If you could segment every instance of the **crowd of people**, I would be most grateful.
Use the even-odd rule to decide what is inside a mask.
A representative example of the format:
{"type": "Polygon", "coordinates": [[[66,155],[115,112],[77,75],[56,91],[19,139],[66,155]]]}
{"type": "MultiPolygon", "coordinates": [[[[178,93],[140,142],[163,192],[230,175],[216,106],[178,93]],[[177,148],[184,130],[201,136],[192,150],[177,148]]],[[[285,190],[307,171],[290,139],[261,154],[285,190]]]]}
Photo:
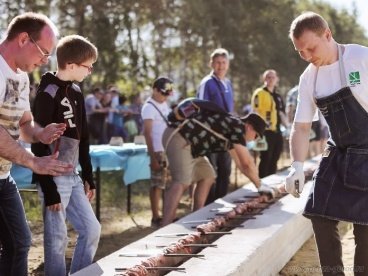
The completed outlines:
{"type": "Polygon", "coordinates": [[[78,84],[91,74],[99,51],[90,41],[78,35],[69,35],[57,40],[57,28],[45,15],[33,13],[25,13],[14,18],[9,24],[5,38],[0,45],[0,115],[0,136],[2,141],[0,148],[0,275],[27,275],[27,257],[31,242],[31,235],[16,184],[10,174],[11,163],[16,163],[29,168],[34,172],[43,213],[44,227],[45,275],[66,275],[65,254],[67,239],[66,221],[70,222],[78,235],[70,271],[74,273],[92,263],[99,242],[101,227],[94,214],[90,204],[95,192],[89,148],[90,143],[105,144],[113,137],[120,137],[125,141],[133,141],[134,135],[144,135],[150,160],[151,182],[149,195],[152,213],[151,225],[157,227],[164,226],[176,220],[176,210],[184,191],[191,190],[193,212],[228,193],[232,160],[244,175],[248,177],[260,193],[274,197],[275,190],[262,182],[262,178],[275,173],[284,143],[284,138],[290,136],[291,169],[285,184],[286,191],[298,198],[304,187],[303,163],[309,152],[322,155],[322,161],[313,179],[314,185],[303,214],[312,221],[323,274],[328,275],[342,267],[341,246],[337,228],[339,221],[353,222],[356,247],[354,266],[367,275],[368,218],[364,211],[367,206],[367,187],[365,183],[366,143],[365,120],[368,108],[368,97],[363,93],[368,81],[366,72],[368,56],[367,48],[357,45],[342,45],[335,41],[326,21],[319,14],[308,12],[299,16],[292,22],[289,35],[298,54],[310,64],[301,76],[299,85],[291,89],[285,101],[277,91],[279,78],[275,69],[268,69],[262,73],[262,85],[253,92],[251,101],[244,110],[249,114],[239,117],[234,110],[234,94],[231,82],[227,77],[230,62],[228,50],[221,48],[215,49],[210,56],[210,73],[199,83],[196,97],[184,99],[174,106],[167,104],[174,90],[175,82],[166,76],[159,77],[152,83],[149,97],[143,103],[140,95],[133,96],[127,105],[127,99],[114,84],[106,88],[93,88],[85,98],[78,84]],[[26,73],[46,64],[55,47],[58,69],[43,75],[34,98],[31,111],[29,78],[26,73]],[[32,144],[33,155],[17,143],[18,138],[32,144]],[[255,154],[260,156],[258,169],[254,158],[255,154]],[[79,163],[81,167],[81,174],[76,170],[79,163]],[[350,79],[347,74],[356,74],[350,79]]]}
{"type": "Polygon", "coordinates": [[[90,140],[92,144],[108,144],[111,138],[111,137],[118,136],[123,138],[123,141],[132,142],[135,135],[142,133],[143,127],[143,122],[140,114],[142,107],[142,99],[140,95],[135,95],[130,98],[130,104],[127,104],[127,97],[119,91],[118,87],[111,85],[104,90],[100,87],[96,87],[92,89],[91,93],[86,96],[85,101],[85,105],[90,136],[90,140]]]}

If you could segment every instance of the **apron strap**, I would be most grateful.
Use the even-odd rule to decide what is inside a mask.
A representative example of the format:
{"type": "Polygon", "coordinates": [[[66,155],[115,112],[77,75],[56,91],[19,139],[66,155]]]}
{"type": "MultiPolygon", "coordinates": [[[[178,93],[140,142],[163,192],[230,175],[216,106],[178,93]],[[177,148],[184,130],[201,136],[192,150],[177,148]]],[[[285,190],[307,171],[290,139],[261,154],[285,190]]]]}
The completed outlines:
{"type": "MultiPolygon", "coordinates": [[[[343,61],[342,52],[342,47],[344,47],[340,44],[337,44],[338,52],[338,59],[339,67],[340,79],[342,87],[346,87],[348,86],[347,81],[345,75],[345,69],[343,61]]],[[[319,67],[316,67],[316,71],[315,72],[313,89],[314,89],[313,93],[314,95],[314,99],[316,99],[316,86],[317,78],[319,67]]],[[[316,103],[316,100],[315,101],[316,103]]]]}
{"type": "Polygon", "coordinates": [[[342,87],[348,87],[345,75],[345,70],[343,61],[342,52],[342,45],[338,44],[337,43],[338,49],[338,59],[339,63],[340,79],[342,87]]]}

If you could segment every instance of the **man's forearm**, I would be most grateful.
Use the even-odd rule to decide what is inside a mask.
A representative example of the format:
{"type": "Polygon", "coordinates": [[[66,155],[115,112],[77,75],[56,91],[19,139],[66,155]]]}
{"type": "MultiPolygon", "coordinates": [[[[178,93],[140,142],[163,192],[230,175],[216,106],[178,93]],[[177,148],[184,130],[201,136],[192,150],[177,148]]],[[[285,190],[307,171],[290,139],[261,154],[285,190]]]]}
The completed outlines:
{"type": "Polygon", "coordinates": [[[291,131],[290,138],[290,153],[292,161],[297,161],[304,162],[308,154],[309,146],[309,137],[311,125],[311,123],[294,123],[294,124],[291,131]]]}
{"type": "Polygon", "coordinates": [[[233,149],[229,151],[230,154],[234,161],[235,161],[236,165],[244,175],[248,177],[253,184],[258,188],[260,185],[260,180],[255,162],[249,152],[241,145],[235,144],[233,149]]]}
{"type": "Polygon", "coordinates": [[[20,130],[20,135],[23,141],[27,142],[28,143],[34,143],[39,142],[38,135],[42,130],[42,129],[38,124],[33,121],[28,121],[21,125],[20,130]]]}
{"type": "Polygon", "coordinates": [[[13,139],[3,127],[0,127],[0,141],[1,139],[0,148],[0,156],[14,163],[16,163],[23,166],[30,167],[33,159],[33,154],[29,152],[26,150],[13,139]]]}
{"type": "Polygon", "coordinates": [[[251,167],[247,167],[246,169],[245,167],[243,174],[245,174],[251,181],[258,189],[261,184],[260,179],[257,172],[257,168],[256,167],[252,168],[251,167]]]}

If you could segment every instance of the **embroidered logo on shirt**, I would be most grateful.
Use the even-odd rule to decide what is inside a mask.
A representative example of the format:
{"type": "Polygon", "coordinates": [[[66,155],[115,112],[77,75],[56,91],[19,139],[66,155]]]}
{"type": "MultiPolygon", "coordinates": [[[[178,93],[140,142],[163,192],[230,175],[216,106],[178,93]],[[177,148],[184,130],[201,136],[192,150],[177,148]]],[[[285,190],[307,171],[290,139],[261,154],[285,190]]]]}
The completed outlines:
{"type": "Polygon", "coordinates": [[[360,84],[360,75],[359,71],[355,72],[350,72],[349,75],[349,81],[350,85],[354,86],[355,85],[360,84]]]}

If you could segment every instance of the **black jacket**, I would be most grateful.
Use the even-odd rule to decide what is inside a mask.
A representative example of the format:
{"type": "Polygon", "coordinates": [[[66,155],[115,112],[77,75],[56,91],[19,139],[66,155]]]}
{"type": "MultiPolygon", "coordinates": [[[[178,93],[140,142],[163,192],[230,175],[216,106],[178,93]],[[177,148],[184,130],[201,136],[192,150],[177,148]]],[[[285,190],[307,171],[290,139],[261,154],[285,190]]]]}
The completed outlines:
{"type": "MultiPolygon", "coordinates": [[[[34,120],[43,127],[51,123],[67,123],[66,130],[59,140],[49,145],[38,143],[32,144],[31,148],[33,153],[37,156],[46,156],[52,154],[57,147],[59,151],[59,160],[70,163],[74,165],[74,171],[76,171],[79,161],[82,171],[82,181],[88,181],[92,190],[95,188],[93,180],[93,174],[89,150],[89,141],[84,99],[79,86],[69,81],[63,81],[56,77],[54,73],[48,72],[42,76],[34,103],[33,110],[34,120]]],[[[61,202],[57,187],[51,175],[42,175],[34,174],[34,180],[40,183],[44,196],[46,207],[61,202]]]]}

